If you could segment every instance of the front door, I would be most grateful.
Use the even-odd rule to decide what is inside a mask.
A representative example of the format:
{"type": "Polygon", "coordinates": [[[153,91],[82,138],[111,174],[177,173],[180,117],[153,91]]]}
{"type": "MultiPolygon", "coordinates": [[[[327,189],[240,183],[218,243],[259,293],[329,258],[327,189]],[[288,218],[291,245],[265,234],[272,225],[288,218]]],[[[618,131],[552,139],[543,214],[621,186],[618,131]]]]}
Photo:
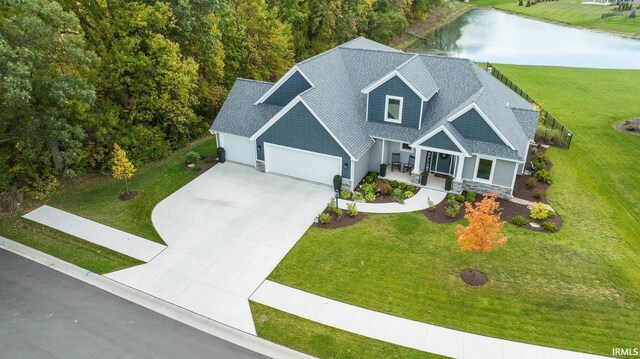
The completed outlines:
{"type": "Polygon", "coordinates": [[[448,174],[452,174],[453,172],[452,168],[454,167],[452,166],[453,160],[453,156],[448,154],[440,153],[437,154],[436,166],[435,171],[441,173],[448,174]]]}

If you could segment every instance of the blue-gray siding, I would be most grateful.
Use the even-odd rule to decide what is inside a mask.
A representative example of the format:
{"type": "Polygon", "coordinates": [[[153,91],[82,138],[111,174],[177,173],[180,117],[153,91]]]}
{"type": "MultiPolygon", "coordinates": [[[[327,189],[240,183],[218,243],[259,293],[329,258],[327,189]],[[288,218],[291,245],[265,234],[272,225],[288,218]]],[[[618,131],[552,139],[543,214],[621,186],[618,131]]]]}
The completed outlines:
{"type": "Polygon", "coordinates": [[[264,101],[264,103],[274,105],[280,106],[284,106],[290,102],[294,98],[299,94],[306,90],[310,88],[311,86],[300,73],[297,71],[291,76],[275,91],[264,101]]]}
{"type": "Polygon", "coordinates": [[[368,107],[368,121],[374,122],[385,123],[390,125],[403,126],[419,129],[421,104],[421,98],[414,93],[399,77],[395,76],[369,93],[368,107]],[[402,97],[403,99],[402,124],[396,124],[389,122],[385,122],[385,108],[387,95],[402,97]]]}
{"type": "Polygon", "coordinates": [[[496,167],[495,169],[492,183],[496,185],[507,187],[511,187],[513,183],[513,178],[515,169],[517,164],[514,162],[502,160],[498,159],[494,164],[496,167]]]}
{"type": "Polygon", "coordinates": [[[256,156],[260,160],[264,160],[264,142],[325,154],[336,156],[342,158],[342,177],[349,179],[350,175],[351,160],[349,156],[309,111],[301,101],[293,107],[281,118],[276,122],[260,136],[258,137],[256,147],[261,147],[256,156]],[[345,162],[348,165],[344,167],[345,162]]]}
{"type": "Polygon", "coordinates": [[[452,124],[464,138],[469,139],[504,145],[504,143],[490,126],[486,122],[476,110],[473,108],[451,122],[452,124]]]}
{"type": "Polygon", "coordinates": [[[460,152],[460,150],[450,138],[444,131],[440,131],[440,132],[423,142],[420,146],[424,146],[433,148],[446,150],[456,152],[460,152]]]}

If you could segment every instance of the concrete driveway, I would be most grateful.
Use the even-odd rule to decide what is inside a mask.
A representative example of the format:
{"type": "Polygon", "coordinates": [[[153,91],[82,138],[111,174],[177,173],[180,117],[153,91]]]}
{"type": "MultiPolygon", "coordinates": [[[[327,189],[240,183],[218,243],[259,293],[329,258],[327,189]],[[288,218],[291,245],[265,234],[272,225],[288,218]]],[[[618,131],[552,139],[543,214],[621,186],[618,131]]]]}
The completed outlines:
{"type": "Polygon", "coordinates": [[[110,278],[197,313],[248,333],[256,334],[248,302],[249,298],[313,222],[314,217],[322,210],[333,194],[330,187],[258,172],[253,168],[231,163],[217,165],[158,204],[152,213],[152,221],[159,234],[169,247],[146,264],[108,274],[110,278]]]}

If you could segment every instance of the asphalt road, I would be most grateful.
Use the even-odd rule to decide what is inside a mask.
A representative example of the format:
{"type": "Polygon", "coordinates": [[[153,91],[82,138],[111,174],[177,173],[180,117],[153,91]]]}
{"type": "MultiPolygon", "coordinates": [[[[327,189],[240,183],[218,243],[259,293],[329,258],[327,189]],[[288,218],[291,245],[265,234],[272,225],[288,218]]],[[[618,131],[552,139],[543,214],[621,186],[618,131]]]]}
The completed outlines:
{"type": "Polygon", "coordinates": [[[0,358],[154,358],[263,358],[263,356],[197,330],[85,283],[7,251],[0,250],[0,358]]]}

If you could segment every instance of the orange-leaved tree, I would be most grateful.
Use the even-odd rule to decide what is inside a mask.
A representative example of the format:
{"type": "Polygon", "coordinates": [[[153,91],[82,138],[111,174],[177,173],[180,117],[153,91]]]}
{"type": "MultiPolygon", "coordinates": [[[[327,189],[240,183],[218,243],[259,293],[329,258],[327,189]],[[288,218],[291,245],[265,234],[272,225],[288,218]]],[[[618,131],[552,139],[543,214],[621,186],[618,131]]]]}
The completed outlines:
{"type": "Polygon", "coordinates": [[[126,193],[129,194],[128,181],[131,177],[132,178],[136,170],[135,166],[131,163],[127,157],[126,152],[115,142],[113,150],[113,155],[112,176],[117,179],[124,179],[126,188],[126,193]]]}
{"type": "Polygon", "coordinates": [[[468,221],[468,226],[456,225],[456,231],[457,241],[462,251],[469,251],[477,253],[474,276],[477,272],[480,256],[483,252],[489,252],[495,247],[502,247],[507,241],[506,237],[501,231],[505,222],[500,220],[499,203],[495,201],[498,194],[495,190],[492,194],[484,194],[482,200],[474,205],[469,202],[465,203],[465,217],[468,221]]]}

